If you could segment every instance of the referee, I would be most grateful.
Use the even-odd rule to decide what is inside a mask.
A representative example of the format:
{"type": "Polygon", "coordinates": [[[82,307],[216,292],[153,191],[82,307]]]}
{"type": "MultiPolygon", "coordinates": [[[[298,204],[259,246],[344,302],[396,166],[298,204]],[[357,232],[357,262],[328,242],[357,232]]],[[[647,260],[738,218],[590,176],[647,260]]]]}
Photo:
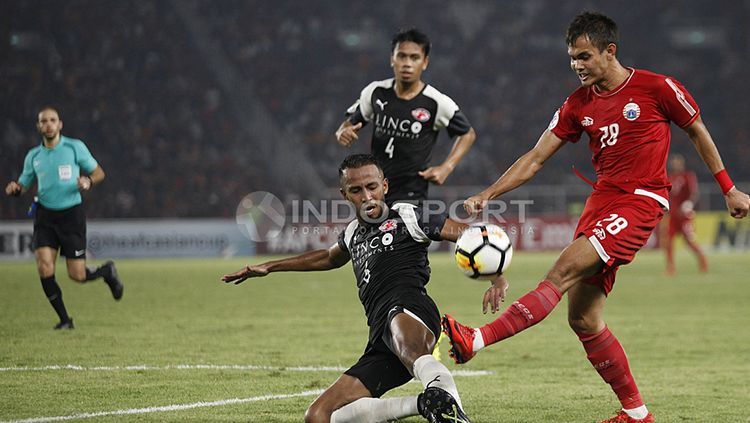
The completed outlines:
{"type": "Polygon", "coordinates": [[[82,283],[101,278],[107,283],[116,301],[123,296],[123,286],[118,277],[114,262],[108,261],[98,268],[86,267],[86,222],[82,202],[81,191],[87,191],[104,179],[105,173],[82,141],[61,135],[62,123],[57,108],[46,106],[39,110],[37,128],[42,136],[42,143],[29,151],[25,157],[22,174],[18,180],[9,182],[5,189],[6,195],[17,196],[26,192],[36,179],[38,200],[31,208],[35,210],[34,219],[33,243],[38,271],[44,292],[61,321],[53,329],[74,329],[73,320],[68,314],[63,302],[61,290],[55,279],[55,266],[58,250],[66,257],[68,275],[72,280],[82,283]]]}

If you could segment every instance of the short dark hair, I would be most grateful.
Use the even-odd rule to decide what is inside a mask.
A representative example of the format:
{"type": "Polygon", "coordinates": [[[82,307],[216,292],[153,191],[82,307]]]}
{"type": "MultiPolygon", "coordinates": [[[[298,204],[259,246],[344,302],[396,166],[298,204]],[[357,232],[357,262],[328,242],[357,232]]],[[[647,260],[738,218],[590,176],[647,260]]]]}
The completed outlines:
{"type": "Polygon", "coordinates": [[[58,119],[61,119],[61,114],[59,110],[56,106],[50,105],[42,105],[44,106],[40,107],[37,113],[37,115],[42,112],[48,110],[54,111],[58,116],[58,119]]]}
{"type": "Polygon", "coordinates": [[[618,44],[619,38],[617,25],[613,19],[601,13],[585,11],[574,18],[569,25],[566,34],[566,42],[568,46],[572,46],[580,36],[587,36],[593,45],[601,51],[605,50],[609,44],[618,44]]]}
{"type": "Polygon", "coordinates": [[[375,165],[380,171],[382,174],[382,167],[376,157],[370,154],[353,154],[346,157],[342,162],[339,167],[338,173],[340,178],[344,175],[344,170],[352,168],[359,168],[368,165],[375,165]]]}
{"type": "Polygon", "coordinates": [[[411,28],[407,29],[402,29],[393,36],[391,44],[391,54],[398,44],[404,42],[413,42],[421,46],[424,52],[425,57],[429,56],[431,46],[431,42],[426,34],[415,28],[411,28]]]}

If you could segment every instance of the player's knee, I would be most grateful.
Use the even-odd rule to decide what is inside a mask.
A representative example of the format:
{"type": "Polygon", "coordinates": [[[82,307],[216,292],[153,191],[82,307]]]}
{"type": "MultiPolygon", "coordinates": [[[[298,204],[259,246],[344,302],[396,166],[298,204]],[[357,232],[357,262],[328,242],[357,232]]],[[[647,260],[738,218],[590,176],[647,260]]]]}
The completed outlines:
{"type": "Polygon", "coordinates": [[[53,263],[43,262],[37,262],[37,266],[38,272],[41,277],[49,277],[54,275],[54,265],[53,263]]]}
{"type": "Polygon", "coordinates": [[[597,319],[578,315],[580,316],[568,316],[568,323],[572,330],[577,333],[594,333],[598,332],[600,326],[602,326],[602,322],[597,319]]]}
{"type": "Polygon", "coordinates": [[[330,411],[324,409],[320,406],[316,404],[313,404],[305,411],[304,420],[305,423],[326,423],[330,421],[331,413],[330,411]]]}
{"type": "Polygon", "coordinates": [[[83,272],[77,271],[73,271],[69,270],[68,273],[69,278],[74,281],[77,282],[81,283],[86,282],[86,276],[85,271],[83,272]]]}
{"type": "Polygon", "coordinates": [[[576,269],[569,263],[558,261],[548,273],[545,279],[547,280],[557,287],[560,292],[564,292],[568,290],[578,278],[576,269]]]}

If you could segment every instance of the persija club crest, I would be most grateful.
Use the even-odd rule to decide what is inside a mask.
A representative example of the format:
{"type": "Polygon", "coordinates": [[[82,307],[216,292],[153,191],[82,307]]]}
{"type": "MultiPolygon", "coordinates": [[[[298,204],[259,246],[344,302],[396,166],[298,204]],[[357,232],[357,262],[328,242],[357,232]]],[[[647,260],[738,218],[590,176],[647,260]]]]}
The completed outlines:
{"type": "Polygon", "coordinates": [[[382,232],[386,232],[391,231],[396,229],[397,225],[397,221],[394,219],[389,219],[384,222],[380,225],[379,230],[382,232]]]}
{"type": "Polygon", "coordinates": [[[635,103],[631,102],[625,105],[623,109],[623,115],[627,120],[632,121],[636,120],[640,115],[641,111],[639,105],[635,103]]]}
{"type": "Polygon", "coordinates": [[[427,122],[430,118],[431,116],[429,111],[423,108],[418,108],[411,111],[413,118],[420,122],[427,122]]]}

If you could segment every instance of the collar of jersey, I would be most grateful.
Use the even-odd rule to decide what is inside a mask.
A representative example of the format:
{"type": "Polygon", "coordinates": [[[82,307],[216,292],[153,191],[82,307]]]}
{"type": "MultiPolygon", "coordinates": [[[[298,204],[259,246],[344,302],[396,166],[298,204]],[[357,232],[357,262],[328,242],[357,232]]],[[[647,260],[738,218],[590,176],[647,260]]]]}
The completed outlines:
{"type": "Polygon", "coordinates": [[[395,86],[396,82],[395,78],[390,78],[391,80],[391,90],[393,91],[395,99],[396,99],[403,102],[408,102],[413,100],[421,95],[422,95],[429,85],[426,81],[422,81],[424,85],[423,86],[421,90],[412,98],[410,99],[406,99],[399,97],[397,92],[395,90],[395,86]]]}
{"type": "Polygon", "coordinates": [[[40,145],[42,149],[48,151],[52,151],[56,149],[56,148],[60,146],[65,142],[66,142],[67,137],[66,137],[61,134],[60,135],[60,140],[58,144],[55,147],[51,148],[47,148],[45,145],[43,139],[40,145]]]}
{"type": "Polygon", "coordinates": [[[635,69],[630,67],[625,68],[630,70],[630,74],[626,80],[622,82],[619,86],[609,92],[605,93],[600,92],[596,86],[592,86],[592,92],[596,95],[600,97],[608,97],[616,94],[623,89],[632,78],[635,73],[635,69]]]}
{"type": "Polygon", "coordinates": [[[362,228],[368,228],[373,227],[382,223],[389,218],[391,209],[387,204],[384,207],[383,214],[379,220],[371,222],[367,221],[363,222],[357,219],[359,227],[362,228]]]}

